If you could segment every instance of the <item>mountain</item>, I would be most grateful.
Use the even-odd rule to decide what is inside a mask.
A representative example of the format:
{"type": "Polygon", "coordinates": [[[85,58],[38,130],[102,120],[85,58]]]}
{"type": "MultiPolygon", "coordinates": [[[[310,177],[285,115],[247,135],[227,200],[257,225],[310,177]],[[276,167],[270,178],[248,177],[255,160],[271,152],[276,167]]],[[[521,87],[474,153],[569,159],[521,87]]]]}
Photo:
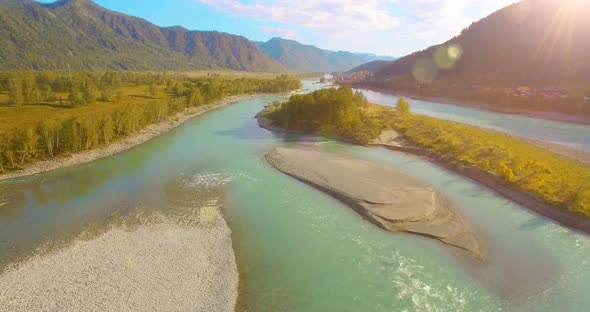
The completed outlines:
{"type": "Polygon", "coordinates": [[[265,54],[253,43],[243,37],[218,32],[202,31],[191,31],[181,27],[159,27],[145,20],[105,9],[88,0],[63,0],[48,4],[43,4],[30,0],[0,0],[0,70],[29,69],[111,69],[134,70],[188,70],[218,68],[247,71],[266,71],[271,72],[286,71],[285,67],[265,54]]]}
{"type": "Polygon", "coordinates": [[[359,54],[343,51],[333,51],[321,49],[315,46],[302,44],[296,41],[275,37],[264,43],[259,43],[259,46],[265,53],[281,63],[291,70],[299,72],[332,72],[345,71],[368,62],[379,59],[387,59],[392,57],[384,57],[366,53],[359,54]]]}
{"type": "Polygon", "coordinates": [[[392,61],[398,59],[395,57],[391,56],[379,55],[371,53],[354,53],[364,58],[367,62],[378,61],[392,61]]]}
{"type": "Polygon", "coordinates": [[[384,67],[392,63],[392,61],[386,60],[378,60],[363,64],[352,69],[347,72],[348,73],[352,73],[357,72],[366,71],[374,73],[380,70],[384,67]]]}
{"type": "Polygon", "coordinates": [[[441,45],[434,46],[387,64],[377,71],[377,78],[382,80],[396,78],[408,80],[413,78],[421,82],[451,81],[460,83],[498,85],[529,84],[548,85],[574,83],[582,81],[590,81],[590,59],[587,54],[590,49],[590,0],[525,0],[502,9],[473,24],[457,36],[441,45]],[[454,60],[450,55],[458,57],[454,60]]]}

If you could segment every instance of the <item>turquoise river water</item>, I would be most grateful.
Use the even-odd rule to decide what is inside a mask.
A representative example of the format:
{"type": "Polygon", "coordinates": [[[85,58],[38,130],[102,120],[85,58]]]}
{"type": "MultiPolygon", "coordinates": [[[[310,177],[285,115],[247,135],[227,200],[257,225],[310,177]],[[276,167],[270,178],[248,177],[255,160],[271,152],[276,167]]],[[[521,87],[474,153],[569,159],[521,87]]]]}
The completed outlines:
{"type": "MultiPolygon", "coordinates": [[[[259,311],[588,311],[590,304],[590,238],[535,215],[466,179],[418,158],[381,149],[348,145],[325,139],[273,133],[258,127],[254,116],[265,104],[282,97],[266,96],[245,101],[210,112],[144,144],[110,158],[29,177],[0,182],[0,200],[8,198],[0,208],[0,269],[16,259],[32,252],[41,244],[76,234],[97,220],[108,222],[112,216],[130,210],[165,206],[171,187],[178,191],[177,185],[191,185],[183,190],[207,197],[207,204],[219,203],[232,230],[241,281],[240,310],[259,311]],[[487,239],[489,257],[485,263],[475,261],[461,252],[432,240],[411,235],[385,232],[365,221],[350,209],[334,199],[274,170],[264,161],[263,154],[273,146],[311,145],[329,152],[364,158],[398,168],[433,185],[448,197],[481,231],[487,239]]],[[[495,114],[485,120],[486,112],[478,112],[476,124],[482,119],[494,124],[495,114]]],[[[308,89],[320,87],[306,82],[308,89]]],[[[577,145],[575,135],[570,143],[577,145]]],[[[563,138],[560,131],[554,138],[563,138]]]]}

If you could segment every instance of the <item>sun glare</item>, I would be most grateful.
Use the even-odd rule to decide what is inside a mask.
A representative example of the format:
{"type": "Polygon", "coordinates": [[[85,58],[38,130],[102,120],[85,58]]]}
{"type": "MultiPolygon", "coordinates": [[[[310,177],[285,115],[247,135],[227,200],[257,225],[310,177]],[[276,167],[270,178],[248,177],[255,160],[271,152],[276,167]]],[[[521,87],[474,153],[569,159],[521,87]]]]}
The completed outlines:
{"type": "Polygon", "coordinates": [[[567,52],[571,49],[572,39],[577,22],[577,16],[580,10],[587,10],[590,6],[590,1],[586,0],[563,0],[553,15],[551,20],[547,21],[547,28],[543,37],[538,47],[534,57],[540,57],[549,60],[555,53],[559,53],[559,50],[564,50],[567,52]]]}

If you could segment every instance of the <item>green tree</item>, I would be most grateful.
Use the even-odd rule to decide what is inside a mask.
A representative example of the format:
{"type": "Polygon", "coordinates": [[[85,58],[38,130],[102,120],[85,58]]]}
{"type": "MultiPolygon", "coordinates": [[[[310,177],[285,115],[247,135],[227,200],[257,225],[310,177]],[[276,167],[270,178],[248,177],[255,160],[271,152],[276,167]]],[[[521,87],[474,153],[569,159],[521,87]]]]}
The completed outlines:
{"type": "Polygon", "coordinates": [[[101,123],[100,127],[102,134],[102,142],[107,145],[111,143],[114,137],[114,125],[113,120],[110,114],[105,114],[105,115],[101,120],[100,125],[101,123]]]}
{"type": "Polygon", "coordinates": [[[204,99],[199,89],[195,86],[192,86],[190,90],[187,98],[188,100],[188,106],[193,107],[199,106],[204,104],[204,99]]]}
{"type": "Polygon", "coordinates": [[[24,164],[26,160],[30,159],[35,157],[37,147],[38,139],[33,127],[29,127],[18,131],[17,135],[17,139],[16,141],[18,146],[18,150],[20,154],[20,163],[24,164]]]}
{"type": "Polygon", "coordinates": [[[115,93],[114,95],[114,90],[112,86],[108,84],[108,82],[103,81],[99,86],[100,93],[101,95],[101,99],[104,101],[109,101],[113,100],[115,93]]]}
{"type": "Polygon", "coordinates": [[[73,83],[70,88],[68,95],[68,102],[71,107],[76,107],[81,105],[85,103],[84,98],[81,91],[79,86],[77,83],[73,83]]]}
{"type": "Polygon", "coordinates": [[[55,123],[43,120],[38,123],[36,130],[36,133],[39,140],[39,147],[42,148],[47,155],[52,158],[54,157],[54,150],[55,148],[57,131],[55,123]]]}
{"type": "Polygon", "coordinates": [[[400,97],[397,102],[396,106],[396,110],[398,114],[402,117],[403,117],[407,116],[410,112],[410,106],[408,102],[402,97],[400,97]]]}
{"type": "Polygon", "coordinates": [[[95,85],[90,82],[86,82],[86,83],[83,88],[82,93],[82,98],[84,103],[91,103],[95,101],[97,97],[97,89],[95,85]]]}
{"type": "Polygon", "coordinates": [[[9,86],[9,100],[11,104],[18,105],[22,105],[24,101],[23,91],[21,79],[14,78],[10,79],[9,86]]]}
{"type": "Polygon", "coordinates": [[[39,91],[36,82],[35,76],[31,72],[24,75],[22,82],[22,88],[24,103],[28,105],[33,104],[40,101],[39,96],[39,91]]]}

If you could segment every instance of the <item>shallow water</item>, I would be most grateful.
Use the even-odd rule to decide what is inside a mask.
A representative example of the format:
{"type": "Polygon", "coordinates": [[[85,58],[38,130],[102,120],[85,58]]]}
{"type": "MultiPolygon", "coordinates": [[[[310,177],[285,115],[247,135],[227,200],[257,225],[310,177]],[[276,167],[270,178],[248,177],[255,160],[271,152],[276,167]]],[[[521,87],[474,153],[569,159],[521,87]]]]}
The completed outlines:
{"type": "Polygon", "coordinates": [[[328,140],[272,133],[258,127],[253,117],[266,103],[280,98],[271,96],[244,101],[206,114],[141,146],[107,159],[31,177],[0,182],[0,197],[13,198],[0,209],[0,262],[6,263],[32,251],[41,243],[74,235],[98,219],[107,222],[115,215],[131,209],[157,209],[170,206],[171,191],[174,198],[195,197],[197,206],[221,205],[232,231],[241,277],[241,307],[253,311],[580,311],[590,305],[590,239],[539,217],[463,178],[416,158],[380,149],[347,145],[328,140]],[[426,238],[404,234],[387,233],[365,221],[343,204],[274,170],[266,164],[262,155],[274,145],[295,146],[301,144],[314,144],[326,151],[368,159],[398,168],[436,186],[461,209],[481,230],[487,238],[490,257],[485,264],[474,261],[462,252],[426,238]]]}
{"type": "MultiPolygon", "coordinates": [[[[409,99],[412,111],[421,114],[443,119],[484,127],[507,132],[520,136],[538,140],[561,144],[588,152],[590,152],[590,126],[554,121],[544,120],[521,115],[497,113],[480,109],[419,100],[409,99]]],[[[395,106],[399,97],[394,95],[384,93],[365,89],[357,89],[365,94],[370,102],[390,106],[395,106]]]]}

